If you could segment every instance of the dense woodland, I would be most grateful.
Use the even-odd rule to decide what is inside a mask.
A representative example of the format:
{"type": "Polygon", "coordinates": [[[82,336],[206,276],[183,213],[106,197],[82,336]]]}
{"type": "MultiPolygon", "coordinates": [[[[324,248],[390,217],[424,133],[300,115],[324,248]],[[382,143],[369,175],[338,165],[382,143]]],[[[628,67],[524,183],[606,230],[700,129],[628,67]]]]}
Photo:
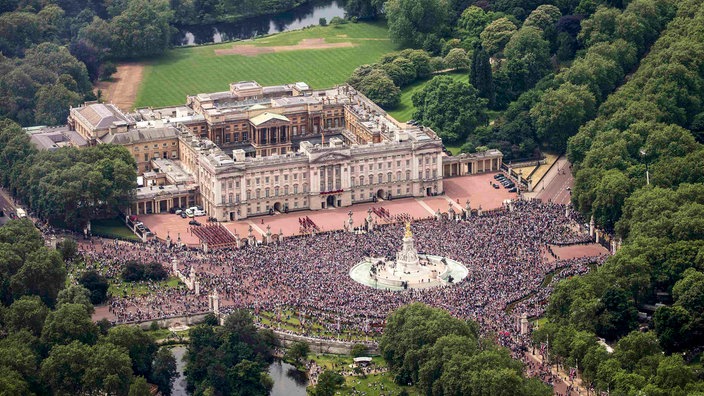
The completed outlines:
{"type": "Polygon", "coordinates": [[[0,393],[7,395],[63,395],[98,394],[147,396],[151,394],[147,381],[158,386],[163,395],[169,395],[176,370],[175,358],[168,349],[158,347],[153,337],[134,326],[111,327],[108,321],[94,322],[90,318],[94,310],[90,291],[81,285],[67,285],[66,266],[81,258],[72,254],[64,260],[61,253],[68,253],[69,249],[56,250],[45,247],[41,234],[28,219],[11,221],[0,228],[0,370],[0,393]]]}
{"type": "Polygon", "coordinates": [[[525,378],[522,362],[511,358],[509,350],[498,346],[491,340],[479,337],[478,323],[471,321],[463,321],[452,317],[445,310],[429,307],[418,302],[398,309],[388,317],[386,327],[379,345],[383,357],[388,364],[396,382],[400,384],[413,383],[423,395],[502,395],[547,396],[552,394],[552,389],[535,378],[529,379],[525,378]]]}
{"type": "Polygon", "coordinates": [[[25,132],[14,122],[7,120],[0,120],[0,184],[23,204],[27,206],[35,216],[56,225],[79,231],[86,227],[89,221],[95,219],[113,218],[120,212],[126,209],[133,196],[136,185],[136,164],[131,154],[124,147],[115,145],[101,145],[84,149],[66,148],[54,151],[40,151],[36,149],[25,132]]]}

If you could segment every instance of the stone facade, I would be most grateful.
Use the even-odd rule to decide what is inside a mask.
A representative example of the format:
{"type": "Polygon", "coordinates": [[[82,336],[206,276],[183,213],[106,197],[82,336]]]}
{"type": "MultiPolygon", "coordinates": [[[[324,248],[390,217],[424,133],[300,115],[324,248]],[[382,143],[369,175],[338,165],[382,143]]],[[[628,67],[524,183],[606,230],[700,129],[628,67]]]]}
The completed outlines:
{"type": "Polygon", "coordinates": [[[132,207],[132,214],[159,213],[186,202],[202,205],[209,215],[221,221],[238,220],[275,211],[314,210],[351,205],[376,199],[425,196],[443,193],[443,176],[468,174],[500,170],[502,155],[498,150],[449,158],[443,151],[442,141],[431,129],[398,122],[362,94],[347,85],[316,91],[303,82],[265,88],[252,81],[232,83],[227,91],[188,96],[186,105],[159,109],[138,109],[134,114],[124,115],[112,105],[90,104],[70,110],[69,126],[93,143],[114,143],[124,145],[132,152],[145,179],[153,180],[138,191],[137,201],[132,207]],[[168,188],[168,177],[161,177],[155,159],[167,159],[175,161],[170,167],[191,177],[178,188],[168,188]]]}

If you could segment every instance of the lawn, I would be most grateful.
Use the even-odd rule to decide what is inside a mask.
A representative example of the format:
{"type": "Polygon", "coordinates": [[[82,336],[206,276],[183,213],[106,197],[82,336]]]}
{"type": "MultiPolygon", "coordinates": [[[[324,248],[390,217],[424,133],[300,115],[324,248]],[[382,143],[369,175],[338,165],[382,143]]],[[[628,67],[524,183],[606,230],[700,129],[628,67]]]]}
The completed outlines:
{"type": "Polygon", "coordinates": [[[255,80],[264,86],[302,81],[314,88],[327,88],[344,82],[357,66],[376,62],[383,54],[396,50],[396,46],[389,41],[386,25],[378,23],[350,23],[338,26],[314,27],[235,43],[179,48],[170,51],[165,55],[146,64],[143,79],[137,95],[135,107],[176,105],[185,103],[186,95],[228,90],[228,83],[246,80],[255,80]],[[353,47],[299,50],[261,54],[254,56],[230,55],[216,55],[214,50],[243,45],[253,45],[262,47],[295,45],[304,39],[324,38],[326,43],[353,43],[353,47]]]}
{"type": "MultiPolygon", "coordinates": [[[[143,296],[151,293],[148,282],[124,282],[118,279],[109,279],[111,280],[108,291],[113,296],[143,296]]],[[[180,280],[175,277],[171,277],[168,279],[157,283],[160,287],[171,288],[177,288],[180,284],[180,280]]]]}
{"type": "Polygon", "coordinates": [[[123,222],[116,218],[114,219],[95,220],[91,222],[91,230],[94,235],[99,235],[101,236],[118,238],[133,241],[141,241],[123,222]]]}
{"type": "MultiPolygon", "coordinates": [[[[387,372],[374,375],[368,375],[365,377],[357,376],[345,377],[346,382],[338,392],[343,395],[367,394],[368,395],[399,395],[403,389],[410,395],[414,395],[419,394],[414,387],[400,386],[394,383],[392,375],[387,372]]],[[[309,358],[316,361],[318,365],[338,372],[343,369],[348,370],[353,361],[353,357],[346,355],[331,355],[321,354],[317,355],[311,354],[309,358]]],[[[373,358],[373,363],[378,367],[386,367],[386,362],[379,356],[373,358]]]]}
{"type": "MultiPolygon", "coordinates": [[[[423,88],[430,79],[425,79],[427,80],[418,81],[402,89],[400,103],[397,107],[387,112],[397,120],[401,122],[405,122],[411,119],[415,110],[412,103],[412,95],[417,91],[423,88]]],[[[456,80],[468,82],[469,78],[467,72],[454,72],[445,74],[456,80]]],[[[459,146],[456,150],[459,151],[459,146]]]]}

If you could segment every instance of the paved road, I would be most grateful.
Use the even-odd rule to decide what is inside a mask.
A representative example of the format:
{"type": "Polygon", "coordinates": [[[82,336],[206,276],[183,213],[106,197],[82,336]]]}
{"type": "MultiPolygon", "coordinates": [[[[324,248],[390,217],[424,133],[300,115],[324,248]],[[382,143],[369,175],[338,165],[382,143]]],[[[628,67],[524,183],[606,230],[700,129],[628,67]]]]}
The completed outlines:
{"type": "Polygon", "coordinates": [[[574,179],[571,173],[570,164],[566,158],[561,157],[556,164],[548,173],[545,178],[544,186],[538,186],[539,190],[535,196],[546,202],[549,200],[556,203],[565,204],[569,203],[571,199],[571,188],[573,187],[574,179]]]}
{"type": "Polygon", "coordinates": [[[10,213],[15,213],[15,207],[12,203],[11,199],[4,189],[0,189],[0,209],[4,211],[4,216],[0,218],[0,225],[4,225],[4,223],[10,220],[10,213]]]}

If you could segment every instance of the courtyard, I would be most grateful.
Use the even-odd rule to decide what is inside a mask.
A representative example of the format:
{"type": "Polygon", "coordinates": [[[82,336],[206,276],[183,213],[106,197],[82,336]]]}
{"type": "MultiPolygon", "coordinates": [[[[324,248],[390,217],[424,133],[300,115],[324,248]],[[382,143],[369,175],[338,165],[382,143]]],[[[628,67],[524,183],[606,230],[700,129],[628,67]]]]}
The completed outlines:
{"type": "MultiPolygon", "coordinates": [[[[482,174],[444,179],[445,195],[431,197],[384,200],[374,203],[357,204],[350,207],[341,207],[312,211],[308,210],[255,217],[244,220],[222,223],[229,231],[243,238],[248,236],[250,225],[256,238],[261,240],[269,228],[272,233],[282,233],[284,237],[300,235],[299,218],[309,217],[318,227],[321,232],[339,230],[343,229],[344,222],[348,220],[350,211],[352,211],[353,227],[362,226],[370,208],[385,208],[392,219],[399,215],[407,215],[414,219],[421,219],[433,216],[436,211],[447,212],[451,203],[455,211],[460,212],[465,206],[469,198],[472,209],[490,210],[500,208],[505,200],[518,198],[516,193],[510,193],[504,188],[496,189],[491,186],[495,173],[482,174]]],[[[172,214],[140,215],[140,219],[162,242],[169,236],[175,243],[180,235],[182,243],[191,246],[199,246],[200,240],[191,232],[190,218],[185,218],[172,214]]],[[[197,217],[200,223],[207,224],[206,217],[197,217]]],[[[380,225],[388,222],[373,215],[380,225]]]]}

